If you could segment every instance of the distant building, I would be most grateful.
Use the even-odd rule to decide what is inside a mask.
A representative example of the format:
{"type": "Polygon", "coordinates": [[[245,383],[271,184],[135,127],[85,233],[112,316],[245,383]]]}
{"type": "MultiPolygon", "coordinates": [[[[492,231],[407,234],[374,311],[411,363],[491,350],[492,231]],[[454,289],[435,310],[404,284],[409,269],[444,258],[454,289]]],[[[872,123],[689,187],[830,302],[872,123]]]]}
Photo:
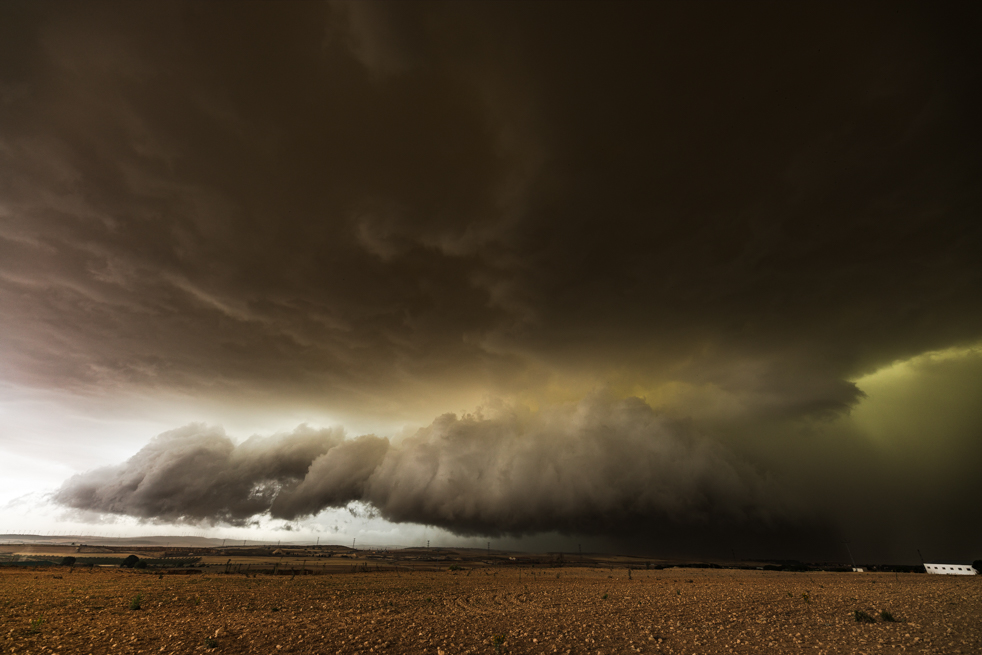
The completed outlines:
{"type": "Polygon", "coordinates": [[[952,575],[977,575],[977,573],[971,565],[955,564],[924,563],[925,570],[929,574],[952,575]]]}
{"type": "Polygon", "coordinates": [[[865,569],[861,567],[853,567],[852,571],[854,572],[858,572],[860,573],[865,572],[865,569]]]}

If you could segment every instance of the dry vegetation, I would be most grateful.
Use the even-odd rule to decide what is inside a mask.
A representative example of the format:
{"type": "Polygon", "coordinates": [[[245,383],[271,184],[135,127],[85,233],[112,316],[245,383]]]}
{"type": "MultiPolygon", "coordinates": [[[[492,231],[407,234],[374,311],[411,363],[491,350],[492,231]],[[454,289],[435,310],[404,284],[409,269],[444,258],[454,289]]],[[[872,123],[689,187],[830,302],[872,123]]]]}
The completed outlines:
{"type": "Polygon", "coordinates": [[[693,569],[639,570],[558,568],[525,569],[487,568],[454,571],[378,572],[299,576],[179,575],[111,569],[0,568],[0,645],[4,653],[427,653],[674,653],[978,653],[982,652],[982,577],[963,578],[907,574],[798,573],[693,569]],[[856,610],[869,614],[875,623],[857,622],[856,610]],[[882,619],[887,611],[896,621],[882,619]]]}

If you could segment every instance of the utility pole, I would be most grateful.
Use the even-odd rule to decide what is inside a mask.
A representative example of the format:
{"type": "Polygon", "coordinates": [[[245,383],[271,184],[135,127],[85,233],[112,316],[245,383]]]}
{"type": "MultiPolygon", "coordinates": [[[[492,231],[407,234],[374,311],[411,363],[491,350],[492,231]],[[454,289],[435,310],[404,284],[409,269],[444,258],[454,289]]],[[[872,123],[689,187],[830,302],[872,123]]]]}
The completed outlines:
{"type": "Polygon", "coordinates": [[[353,551],[355,549],[356,539],[357,538],[353,538],[352,547],[353,551]]]}
{"type": "Polygon", "coordinates": [[[849,542],[843,542],[846,547],[849,554],[852,565],[854,569],[856,568],[856,564],[850,549],[849,546],[849,542]]]}
{"type": "Polygon", "coordinates": [[[430,547],[430,540],[427,540],[427,549],[431,548],[430,547]]]}

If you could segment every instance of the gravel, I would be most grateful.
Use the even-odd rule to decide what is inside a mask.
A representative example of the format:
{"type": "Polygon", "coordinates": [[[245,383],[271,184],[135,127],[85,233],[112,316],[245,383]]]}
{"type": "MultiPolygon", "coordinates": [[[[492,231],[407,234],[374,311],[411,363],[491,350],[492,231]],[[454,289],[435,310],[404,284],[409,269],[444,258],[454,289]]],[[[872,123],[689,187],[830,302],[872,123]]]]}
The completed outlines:
{"type": "Polygon", "coordinates": [[[431,653],[439,655],[462,653],[818,653],[982,653],[982,576],[957,577],[904,574],[801,573],[691,569],[632,571],[565,568],[472,570],[410,573],[376,572],[310,576],[171,575],[119,570],[19,569],[0,569],[0,647],[4,653],[431,653]],[[857,609],[875,618],[874,624],[856,622],[857,609]],[[140,610],[129,609],[140,593],[140,610]],[[882,619],[885,610],[897,621],[882,619]]]}

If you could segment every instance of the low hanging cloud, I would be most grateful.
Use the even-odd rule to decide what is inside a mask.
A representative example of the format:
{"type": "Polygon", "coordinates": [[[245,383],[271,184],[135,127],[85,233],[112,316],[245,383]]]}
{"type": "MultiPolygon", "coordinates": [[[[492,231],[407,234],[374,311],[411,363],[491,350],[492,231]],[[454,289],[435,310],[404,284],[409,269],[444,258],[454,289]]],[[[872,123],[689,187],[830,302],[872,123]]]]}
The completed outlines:
{"type": "Polygon", "coordinates": [[[251,517],[266,511],[285,485],[295,484],[304,477],[312,461],[344,442],[344,432],[339,429],[314,430],[302,425],[290,434],[267,438],[253,437],[236,446],[221,429],[198,424],[191,424],[159,435],[125,463],[95,470],[70,478],[55,495],[56,501],[74,508],[162,521],[245,523],[251,517]]]}
{"type": "Polygon", "coordinates": [[[55,501],[73,508],[133,516],[150,520],[242,524],[268,512],[273,518],[293,520],[354,502],[368,503],[386,520],[438,526],[460,535],[522,535],[553,531],[587,534],[631,534],[649,522],[696,526],[723,525],[767,525],[785,522],[790,510],[770,482],[717,443],[695,433],[686,424],[666,419],[639,398],[617,399],[598,393],[583,400],[536,411],[502,404],[462,417],[447,413],[398,444],[370,434],[347,440],[340,429],[316,430],[303,426],[290,434],[264,438],[254,437],[237,446],[220,429],[194,424],[158,436],[127,462],[74,476],[56,493],[55,501]]]}

